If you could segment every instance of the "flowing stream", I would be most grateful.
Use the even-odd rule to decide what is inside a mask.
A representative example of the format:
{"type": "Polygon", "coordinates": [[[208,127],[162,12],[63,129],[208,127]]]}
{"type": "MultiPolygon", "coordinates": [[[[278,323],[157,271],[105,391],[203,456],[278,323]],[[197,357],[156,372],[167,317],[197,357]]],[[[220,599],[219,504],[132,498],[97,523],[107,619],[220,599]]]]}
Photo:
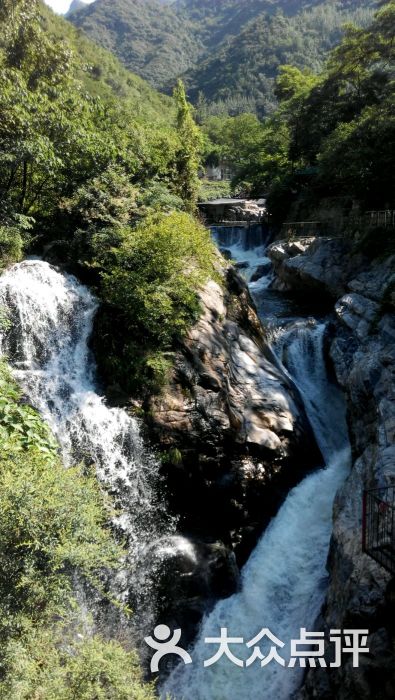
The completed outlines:
{"type": "Polygon", "coordinates": [[[137,420],[120,408],[109,408],[98,393],[93,359],[88,346],[97,305],[95,297],[72,276],[60,273],[47,263],[39,260],[27,260],[14,266],[0,277],[0,305],[8,310],[13,328],[0,339],[0,352],[8,356],[15,377],[27,398],[49,424],[60,445],[63,460],[66,465],[82,462],[93,466],[102,485],[122,509],[122,514],[114,517],[114,526],[126,540],[128,549],[127,574],[134,580],[125,583],[125,595],[132,586],[147,614],[146,604],[149,597],[147,561],[152,565],[155,558],[152,552],[165,552],[166,547],[183,547],[182,538],[172,538],[172,525],[166,514],[165,503],[160,496],[160,484],[157,461],[144,446],[137,420]]]}
{"type": "MultiPolygon", "coordinates": [[[[266,627],[285,644],[280,656],[288,660],[290,639],[298,637],[302,627],[312,630],[325,595],[327,574],[325,567],[331,530],[332,502],[348,468],[349,450],[342,393],[328,380],[324,359],[325,323],[312,320],[299,320],[287,309],[281,314],[282,320],[273,324],[279,300],[271,294],[269,287],[272,276],[263,238],[255,231],[249,240],[246,230],[214,231],[219,245],[228,250],[249,282],[258,307],[264,309],[263,321],[272,326],[272,348],[278,362],[298,388],[323,457],[323,468],[308,477],[292,491],[262,537],[243,570],[241,588],[238,593],[217,603],[203,621],[199,636],[191,652],[193,664],[176,666],[163,687],[163,698],[168,691],[178,700],[237,700],[241,698],[289,700],[301,681],[303,669],[282,667],[274,661],[262,668],[259,660],[241,669],[226,658],[205,669],[202,663],[216,652],[216,647],[204,643],[205,637],[219,637],[220,627],[226,627],[230,636],[243,638],[245,644],[232,645],[233,654],[245,661],[252,653],[244,645],[266,627]]],[[[122,514],[114,518],[114,525],[126,538],[128,546],[128,570],[133,571],[133,587],[144,590],[148,587],[147,563],[188,545],[183,538],[174,536],[174,527],[167,517],[156,460],[143,444],[138,421],[121,409],[108,407],[98,392],[94,363],[88,345],[97,306],[96,298],[72,276],[62,274],[45,262],[38,260],[27,260],[14,266],[0,277],[0,305],[8,310],[13,327],[0,338],[0,351],[8,356],[15,376],[29,401],[39,410],[57,437],[65,464],[82,463],[94,465],[100,481],[122,509],[122,514]]],[[[267,653],[268,639],[259,644],[262,654],[267,653]]]]}
{"type": "MultiPolygon", "coordinates": [[[[301,683],[304,669],[286,667],[290,656],[290,640],[299,638],[301,627],[311,632],[325,597],[327,581],[326,562],[332,526],[332,509],[334,497],[349,469],[350,453],[343,395],[328,379],[324,358],[324,344],[325,324],[311,320],[294,320],[285,324],[278,324],[272,334],[272,348],[279,362],[298,388],[323,457],[323,468],[307,477],[290,492],[279,512],[264,533],[242,572],[241,590],[230,598],[219,601],[203,621],[197,641],[190,652],[193,661],[191,665],[178,664],[164,684],[162,698],[168,692],[178,700],[237,700],[241,698],[281,700],[290,700],[301,683]],[[243,638],[243,643],[231,644],[230,649],[237,658],[246,662],[254,650],[245,646],[266,628],[286,645],[277,651],[286,662],[285,667],[274,661],[262,667],[258,658],[248,666],[240,667],[224,656],[213,665],[204,668],[204,661],[210,659],[218,649],[218,645],[205,643],[205,638],[219,638],[221,628],[227,628],[228,637],[243,638]]],[[[222,247],[230,249],[233,260],[249,260],[256,269],[264,256],[264,249],[246,251],[246,242],[242,246],[233,231],[231,239],[221,241],[222,247]]],[[[270,270],[260,282],[260,286],[251,289],[257,303],[265,305],[265,290],[271,282],[270,270]]],[[[272,644],[266,637],[258,645],[263,656],[267,656],[272,644]]],[[[218,242],[219,233],[217,229],[214,234],[218,242]]],[[[251,269],[245,277],[251,279],[251,269]]]]}

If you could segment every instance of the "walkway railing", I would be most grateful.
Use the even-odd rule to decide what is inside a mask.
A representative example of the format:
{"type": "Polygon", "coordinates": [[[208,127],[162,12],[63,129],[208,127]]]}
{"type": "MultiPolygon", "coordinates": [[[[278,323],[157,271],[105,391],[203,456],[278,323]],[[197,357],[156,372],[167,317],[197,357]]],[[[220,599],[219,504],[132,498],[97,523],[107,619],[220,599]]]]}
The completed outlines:
{"type": "Polygon", "coordinates": [[[395,228],[395,210],[372,210],[361,214],[335,217],[326,220],[292,221],[283,222],[281,229],[282,234],[288,239],[312,236],[344,237],[346,231],[359,230],[367,230],[373,228],[395,228]]]}
{"type": "Polygon", "coordinates": [[[364,491],[363,499],[363,551],[384,567],[390,573],[395,574],[395,486],[364,491]]]}
{"type": "Polygon", "coordinates": [[[395,210],[379,210],[377,211],[369,211],[365,213],[365,224],[371,227],[381,226],[388,227],[395,227],[395,210]]]}

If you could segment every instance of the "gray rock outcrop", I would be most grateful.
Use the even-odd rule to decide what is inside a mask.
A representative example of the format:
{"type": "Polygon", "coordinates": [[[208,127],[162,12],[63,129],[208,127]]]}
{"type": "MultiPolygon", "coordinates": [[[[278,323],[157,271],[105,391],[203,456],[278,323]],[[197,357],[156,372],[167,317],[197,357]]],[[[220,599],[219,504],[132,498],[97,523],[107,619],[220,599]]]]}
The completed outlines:
{"type": "Polygon", "coordinates": [[[337,321],[333,325],[330,353],[338,380],[346,392],[353,461],[351,473],[336,497],[333,518],[333,533],[328,562],[330,580],[327,598],[317,629],[328,631],[332,629],[368,629],[369,654],[362,656],[360,668],[353,668],[351,659],[345,658],[341,668],[310,669],[298,698],[305,700],[316,698],[324,700],[386,700],[395,697],[395,579],[384,568],[362,551],[362,506],[364,490],[395,485],[395,256],[373,261],[364,260],[359,254],[351,255],[348,242],[322,240],[303,242],[304,250],[300,251],[287,244],[275,243],[270,254],[280,276],[281,284],[305,294],[314,289],[333,298],[337,321]]]}
{"type": "Polygon", "coordinates": [[[211,281],[201,293],[202,316],[183,342],[175,356],[173,373],[169,384],[162,395],[151,399],[146,413],[151,439],[160,446],[167,482],[178,512],[183,513],[187,529],[204,533],[220,539],[235,550],[240,564],[247,557],[264,526],[276,511],[285,494],[308,470],[320,463],[320,457],[299,396],[285,375],[278,369],[267,345],[246,285],[232,268],[228,267],[224,286],[211,281]]]}
{"type": "Polygon", "coordinates": [[[333,239],[308,237],[289,241],[280,241],[272,244],[267,251],[267,255],[272,261],[277,278],[274,284],[274,288],[306,293],[310,291],[317,291],[321,294],[336,298],[344,294],[347,288],[347,284],[354,272],[362,263],[362,256],[357,254],[351,254],[351,242],[338,237],[333,239]]]}

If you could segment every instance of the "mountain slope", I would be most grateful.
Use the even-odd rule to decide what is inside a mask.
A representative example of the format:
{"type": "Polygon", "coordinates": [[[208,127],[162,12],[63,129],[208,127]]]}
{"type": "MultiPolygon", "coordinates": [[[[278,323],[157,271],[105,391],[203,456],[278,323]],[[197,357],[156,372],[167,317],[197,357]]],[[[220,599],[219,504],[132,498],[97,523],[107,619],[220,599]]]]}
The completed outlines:
{"type": "Polygon", "coordinates": [[[192,25],[187,18],[180,18],[171,7],[156,0],[97,0],[94,4],[73,12],[69,19],[78,27],[83,29],[93,40],[119,57],[125,66],[151,82],[153,86],[160,87],[195,64],[203,49],[194,34],[192,25]]]}
{"type": "Polygon", "coordinates": [[[273,82],[280,65],[290,63],[302,69],[307,68],[315,72],[319,71],[328,52],[340,39],[344,24],[351,22],[365,25],[372,15],[369,7],[353,7],[345,8],[342,3],[323,2],[288,17],[281,10],[271,14],[263,13],[247,24],[240,34],[223,43],[213,55],[198,67],[189,71],[185,77],[192,102],[197,99],[200,91],[211,102],[222,102],[226,112],[229,105],[235,105],[237,112],[237,101],[245,98],[262,113],[274,107],[273,82]]]}
{"type": "Polygon", "coordinates": [[[159,93],[138,75],[133,74],[122,65],[114,54],[94,43],[82,32],[65,19],[53,13],[45,4],[40,2],[40,11],[48,33],[59,39],[64,40],[70,45],[78,60],[79,66],[79,76],[89,93],[104,98],[112,96],[129,102],[133,110],[134,116],[161,122],[173,122],[174,107],[172,100],[165,95],[159,93]]]}
{"type": "Polygon", "coordinates": [[[170,5],[164,5],[157,0],[97,0],[94,4],[72,13],[70,20],[99,43],[114,52],[126,66],[145,78],[154,86],[168,91],[178,76],[185,77],[193,101],[201,91],[209,101],[236,102],[248,99],[251,106],[261,112],[271,108],[273,101],[272,85],[278,66],[285,62],[317,70],[321,67],[326,53],[340,38],[342,25],[347,21],[365,25],[371,18],[374,0],[238,0],[177,0],[170,5]]]}

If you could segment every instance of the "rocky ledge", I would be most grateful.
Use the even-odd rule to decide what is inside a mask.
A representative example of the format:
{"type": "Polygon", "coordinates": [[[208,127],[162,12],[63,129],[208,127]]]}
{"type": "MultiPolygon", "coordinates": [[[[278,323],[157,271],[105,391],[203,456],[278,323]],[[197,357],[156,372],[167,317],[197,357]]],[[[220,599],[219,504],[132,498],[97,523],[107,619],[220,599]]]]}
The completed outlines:
{"type": "Polygon", "coordinates": [[[307,237],[288,241],[279,241],[273,244],[268,248],[267,255],[272,261],[276,276],[273,287],[280,290],[291,290],[297,293],[304,294],[308,292],[318,291],[322,297],[337,298],[344,294],[354,271],[362,266],[364,262],[363,256],[351,251],[352,243],[342,238],[323,238],[307,237]]]}
{"type": "Polygon", "coordinates": [[[146,418],[150,439],[160,450],[171,506],[180,515],[179,532],[193,546],[195,553],[205,552],[204,559],[213,563],[215,572],[205,571],[205,581],[215,581],[215,585],[201,586],[202,556],[184,559],[181,555],[171,564],[175,585],[165,589],[176,592],[168,601],[167,611],[170,619],[179,621],[185,616],[185,606],[193,604],[196,618],[202,613],[209,597],[229,594],[237,585],[237,567],[231,565],[231,556],[239,566],[246,560],[264,527],[277,510],[289,489],[303,477],[306,472],[320,463],[320,456],[298,395],[271,355],[246,285],[231,265],[225,272],[223,285],[210,281],[201,293],[202,315],[175,354],[172,376],[162,395],[151,398],[146,408],[146,418]]]}
{"type": "Polygon", "coordinates": [[[345,661],[341,668],[312,669],[308,671],[299,699],[342,700],[385,700],[395,697],[395,581],[393,576],[362,551],[362,513],[363,491],[395,484],[395,255],[371,261],[351,252],[349,242],[340,240],[311,239],[293,244],[279,243],[272,246],[271,256],[277,268],[281,284],[308,296],[312,290],[332,297],[336,318],[332,331],[330,353],[339,382],[346,392],[353,461],[351,473],[335,499],[333,533],[328,562],[329,584],[327,599],[316,629],[368,629],[370,654],[362,656],[360,668],[353,668],[351,659],[345,661]]]}

